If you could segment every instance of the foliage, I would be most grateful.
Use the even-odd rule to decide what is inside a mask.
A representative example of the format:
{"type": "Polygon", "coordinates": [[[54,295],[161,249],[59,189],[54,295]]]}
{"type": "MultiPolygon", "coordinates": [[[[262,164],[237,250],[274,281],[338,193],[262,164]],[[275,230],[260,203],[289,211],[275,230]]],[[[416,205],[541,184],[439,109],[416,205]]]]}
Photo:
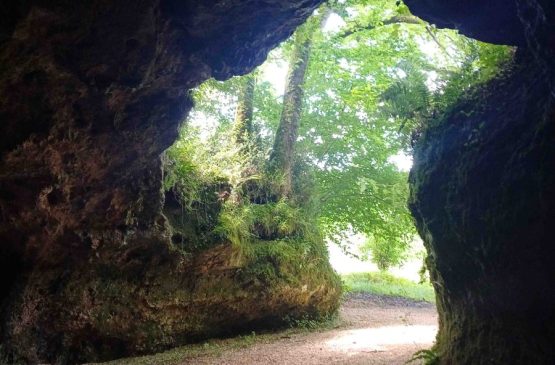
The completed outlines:
{"type": "Polygon", "coordinates": [[[239,246],[251,242],[252,235],[251,231],[254,224],[254,217],[250,205],[239,205],[235,204],[231,201],[224,203],[224,207],[220,214],[217,227],[215,228],[215,232],[228,239],[233,244],[239,246]]]}
{"type": "Polygon", "coordinates": [[[324,329],[329,329],[337,326],[339,317],[336,313],[317,317],[306,315],[302,316],[299,318],[287,316],[284,320],[290,328],[294,329],[298,329],[310,331],[314,331],[324,329]]]}
{"type": "Polygon", "coordinates": [[[304,209],[294,206],[287,199],[282,199],[277,202],[270,202],[263,204],[252,204],[247,201],[243,201],[239,203],[230,200],[224,203],[220,214],[215,232],[226,238],[234,244],[248,243],[255,239],[270,240],[300,237],[310,241],[316,241],[321,240],[321,235],[314,223],[310,218],[310,214],[304,209]]]}
{"type": "Polygon", "coordinates": [[[362,245],[361,250],[365,257],[371,256],[371,260],[376,264],[379,270],[386,271],[392,267],[399,267],[405,262],[408,256],[407,245],[406,241],[402,240],[393,243],[382,238],[377,238],[373,235],[368,235],[365,243],[362,245]]]}
{"type": "Polygon", "coordinates": [[[395,265],[401,262],[402,253],[415,233],[406,205],[408,193],[406,174],[391,163],[390,158],[402,151],[410,154],[413,131],[422,129],[431,116],[449,107],[467,88],[492,76],[501,61],[507,58],[510,52],[508,48],[486,45],[463,37],[450,30],[440,31],[424,24],[400,23],[385,25],[385,21],[397,15],[408,15],[408,9],[403,5],[396,7],[392,1],[376,1],[372,2],[346,1],[343,7],[344,30],[359,29],[346,37],[334,35],[324,37],[313,52],[305,91],[308,96],[301,126],[301,154],[318,167],[315,175],[322,198],[321,220],[329,235],[351,229],[369,236],[378,252],[373,256],[383,263],[388,254],[392,255],[388,262],[395,265]]]}
{"type": "MultiPolygon", "coordinates": [[[[253,103],[253,129],[256,135],[253,148],[241,148],[233,143],[230,132],[242,80],[239,76],[225,82],[209,81],[195,91],[196,107],[192,117],[193,125],[187,127],[179,143],[188,143],[189,164],[194,161],[204,182],[221,177],[231,185],[231,195],[222,213],[219,230],[233,241],[255,237],[272,239],[293,236],[298,232],[339,239],[345,231],[368,235],[370,255],[382,269],[402,263],[406,250],[416,233],[406,203],[408,195],[407,172],[393,163],[393,156],[410,156],[413,141],[429,123],[433,123],[473,86],[494,76],[501,66],[511,58],[512,50],[507,47],[489,45],[468,39],[451,30],[440,30],[413,17],[404,4],[386,0],[333,2],[328,6],[341,21],[336,31],[314,30],[318,15],[311,20],[310,33],[303,27],[299,32],[310,34],[312,45],[305,82],[301,86],[304,94],[293,175],[294,193],[286,200],[281,200],[280,191],[285,177],[265,171],[281,116],[282,98],[265,76],[288,59],[295,47],[291,39],[270,54],[268,62],[256,71],[258,76],[253,103]],[[245,222],[231,222],[238,218],[245,222]]],[[[195,183],[182,180],[189,188],[181,194],[194,201],[195,183]]],[[[183,176],[191,169],[185,164],[178,175],[183,176]]]]}
{"type": "Polygon", "coordinates": [[[432,349],[422,349],[424,350],[420,350],[413,354],[413,356],[404,364],[409,364],[415,362],[415,361],[424,360],[423,364],[426,365],[439,365],[440,363],[440,359],[437,353],[432,349]]]}
{"type": "Polygon", "coordinates": [[[255,215],[254,223],[256,232],[258,237],[264,239],[274,239],[280,237],[292,237],[296,236],[312,238],[312,240],[316,240],[320,238],[319,231],[314,229],[314,225],[311,221],[309,213],[304,209],[294,206],[286,199],[281,199],[276,203],[269,202],[269,203],[258,205],[252,205],[255,215]]]}
{"type": "Polygon", "coordinates": [[[370,272],[366,273],[354,273],[341,276],[344,283],[344,289],[346,292],[363,293],[367,293],[381,295],[397,296],[415,300],[423,300],[429,302],[435,302],[435,295],[432,286],[428,283],[422,284],[418,284],[406,279],[396,277],[390,274],[382,272],[370,272]]]}
{"type": "Polygon", "coordinates": [[[191,209],[194,202],[200,200],[199,193],[202,184],[211,180],[200,174],[198,167],[193,161],[191,157],[198,146],[193,143],[188,143],[181,138],[168,150],[164,156],[165,160],[165,172],[163,184],[165,190],[169,190],[175,188],[184,207],[191,209]]]}

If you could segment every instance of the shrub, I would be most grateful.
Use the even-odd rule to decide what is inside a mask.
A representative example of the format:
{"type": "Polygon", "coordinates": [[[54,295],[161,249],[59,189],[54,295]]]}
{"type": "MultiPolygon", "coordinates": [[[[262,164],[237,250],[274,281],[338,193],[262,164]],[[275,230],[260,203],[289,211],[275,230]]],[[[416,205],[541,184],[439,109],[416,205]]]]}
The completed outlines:
{"type": "Polygon", "coordinates": [[[381,238],[371,235],[370,234],[361,249],[362,253],[366,256],[370,256],[372,262],[376,264],[381,271],[387,271],[389,268],[401,266],[406,260],[408,257],[407,243],[403,242],[391,242],[381,238]]]}

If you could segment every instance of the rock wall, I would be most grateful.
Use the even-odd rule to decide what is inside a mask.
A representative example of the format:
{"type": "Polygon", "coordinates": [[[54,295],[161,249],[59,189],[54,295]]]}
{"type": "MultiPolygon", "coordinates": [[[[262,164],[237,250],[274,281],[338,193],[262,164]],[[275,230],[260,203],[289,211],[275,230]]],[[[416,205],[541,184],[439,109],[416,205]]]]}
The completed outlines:
{"type": "MultiPolygon", "coordinates": [[[[411,187],[410,207],[428,251],[428,265],[437,295],[440,324],[436,347],[443,364],[551,364],[555,362],[555,352],[552,345],[555,340],[555,293],[553,285],[555,270],[552,260],[555,250],[551,225],[555,217],[555,101],[553,52],[555,48],[553,27],[555,15],[553,5],[549,1],[476,2],[477,8],[493,6],[501,12],[490,12],[468,21],[463,14],[443,13],[456,2],[414,1],[414,10],[426,17],[436,17],[449,22],[461,22],[465,32],[485,40],[491,39],[492,33],[500,43],[521,45],[514,64],[495,80],[475,89],[440,119],[433,121],[416,148],[414,164],[410,179],[411,187]],[[507,22],[506,11],[516,9],[518,22],[507,22]],[[522,36],[526,42],[517,41],[522,36]]],[[[470,0],[464,6],[474,6],[470,0]]]]}
{"type": "Polygon", "coordinates": [[[523,28],[519,18],[517,1],[511,0],[507,1],[501,0],[490,0],[486,1],[474,0],[461,1],[457,0],[405,0],[412,13],[441,28],[448,28],[457,29],[468,37],[481,39],[483,41],[491,43],[513,45],[526,45],[526,40],[523,28]]]}
{"type": "Polygon", "coordinates": [[[0,4],[0,201],[0,264],[8,273],[0,278],[0,339],[5,349],[13,350],[29,362],[90,360],[155,349],[182,341],[178,335],[180,323],[186,319],[187,308],[169,304],[162,309],[152,305],[153,297],[172,294],[173,286],[188,280],[182,257],[171,245],[171,230],[161,211],[163,202],[160,155],[176,138],[178,126],[192,106],[187,91],[211,76],[221,79],[247,72],[262,61],[269,50],[286,37],[313,11],[319,0],[259,1],[98,0],[86,1],[7,0],[0,4]],[[118,326],[129,329],[129,336],[114,332],[118,326]]]}
{"type": "MultiPolygon", "coordinates": [[[[212,1],[144,0],[133,2],[118,0],[67,1],[57,0],[8,0],[0,3],[0,228],[0,264],[8,273],[0,277],[0,337],[4,347],[22,356],[27,362],[76,362],[152,350],[182,342],[190,300],[166,301],[186,285],[194,285],[190,263],[170,244],[171,229],[162,213],[160,153],[175,140],[177,126],[191,107],[187,91],[212,75],[221,79],[246,72],[262,60],[269,49],[285,37],[314,9],[318,0],[212,1]]],[[[406,0],[413,12],[442,26],[458,27],[466,34],[487,41],[521,46],[523,55],[510,73],[478,90],[426,133],[417,151],[413,173],[411,207],[429,251],[429,264],[438,296],[441,323],[437,346],[444,364],[553,363],[555,295],[551,285],[555,275],[550,259],[554,251],[549,226],[554,217],[553,51],[555,47],[555,5],[549,0],[478,1],[406,0]]]]}

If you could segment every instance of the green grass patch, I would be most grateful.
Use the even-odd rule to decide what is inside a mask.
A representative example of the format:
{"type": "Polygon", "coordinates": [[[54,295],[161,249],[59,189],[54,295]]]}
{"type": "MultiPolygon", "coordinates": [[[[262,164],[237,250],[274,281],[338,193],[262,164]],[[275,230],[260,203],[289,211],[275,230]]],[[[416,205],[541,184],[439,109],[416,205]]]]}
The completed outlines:
{"type": "Polygon", "coordinates": [[[344,284],[344,291],[356,293],[368,293],[380,295],[397,296],[417,300],[423,300],[429,302],[435,302],[435,295],[431,284],[427,283],[422,284],[416,283],[407,279],[396,277],[390,274],[381,272],[367,272],[365,273],[355,273],[342,275],[342,279],[344,284]]]}

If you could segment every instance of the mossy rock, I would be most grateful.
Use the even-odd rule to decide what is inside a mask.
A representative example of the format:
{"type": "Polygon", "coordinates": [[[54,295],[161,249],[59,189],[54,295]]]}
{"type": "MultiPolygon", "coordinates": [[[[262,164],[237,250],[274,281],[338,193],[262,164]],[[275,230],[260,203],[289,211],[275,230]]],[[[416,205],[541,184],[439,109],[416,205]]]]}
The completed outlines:
{"type": "Polygon", "coordinates": [[[124,247],[99,247],[97,258],[61,276],[59,272],[38,272],[31,279],[34,286],[27,286],[18,307],[26,310],[14,314],[9,329],[14,334],[5,345],[7,350],[17,349],[15,354],[30,363],[41,357],[53,362],[74,363],[109,360],[116,358],[157,352],[176,346],[201,340],[209,337],[230,335],[246,331],[275,328],[288,324],[291,318],[316,318],[329,316],[337,310],[341,293],[340,279],[328,263],[324,242],[304,242],[300,239],[292,240],[261,241],[239,246],[226,242],[192,254],[186,254],[172,247],[168,237],[154,245],[151,237],[137,237],[124,247]],[[42,294],[46,290],[54,290],[53,295],[46,297],[42,294]],[[37,322],[44,331],[38,334],[34,328],[37,322]],[[118,279],[112,276],[114,269],[119,271],[118,279]],[[155,256],[152,252],[153,246],[157,252],[155,256]]]}

